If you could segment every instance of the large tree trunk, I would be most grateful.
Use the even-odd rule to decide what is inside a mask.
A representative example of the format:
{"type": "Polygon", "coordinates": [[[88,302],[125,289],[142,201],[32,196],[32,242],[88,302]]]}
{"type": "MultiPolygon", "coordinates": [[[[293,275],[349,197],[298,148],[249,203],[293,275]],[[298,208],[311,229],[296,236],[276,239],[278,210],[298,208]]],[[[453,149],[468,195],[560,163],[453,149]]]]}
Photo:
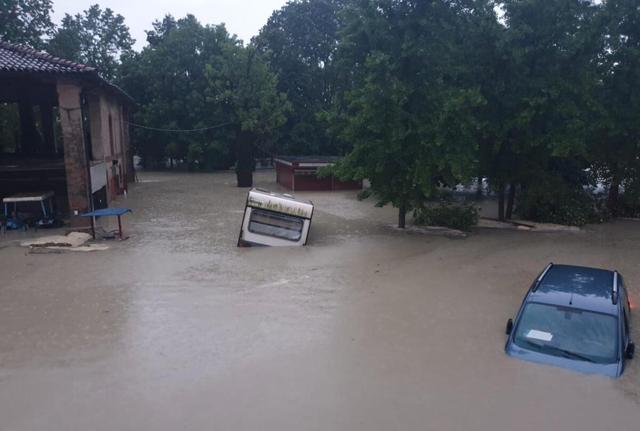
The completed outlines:
{"type": "Polygon", "coordinates": [[[501,221],[505,221],[505,184],[501,182],[499,185],[498,190],[498,219],[501,221]]]}
{"type": "Polygon", "coordinates": [[[607,206],[609,210],[613,216],[617,216],[619,205],[618,206],[619,197],[620,181],[618,176],[615,174],[613,175],[608,194],[607,206]]]}
{"type": "Polygon", "coordinates": [[[399,206],[398,219],[398,227],[402,229],[406,228],[406,205],[402,204],[399,206]]]}
{"type": "Polygon", "coordinates": [[[236,166],[237,184],[238,187],[253,187],[253,177],[252,175],[254,167],[253,152],[252,150],[251,133],[244,131],[239,131],[236,144],[237,168],[236,166]]]}
{"type": "Polygon", "coordinates": [[[516,192],[516,187],[514,183],[510,183],[509,190],[507,198],[507,202],[505,218],[509,220],[512,218],[513,214],[514,204],[516,192]]]}

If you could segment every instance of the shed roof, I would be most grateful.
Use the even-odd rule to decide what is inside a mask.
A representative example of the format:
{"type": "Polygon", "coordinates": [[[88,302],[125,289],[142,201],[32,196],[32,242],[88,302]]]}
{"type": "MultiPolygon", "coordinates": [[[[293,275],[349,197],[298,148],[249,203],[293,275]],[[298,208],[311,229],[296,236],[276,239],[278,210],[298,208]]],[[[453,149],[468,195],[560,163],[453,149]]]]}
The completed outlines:
{"type": "Polygon", "coordinates": [[[340,160],[341,158],[337,156],[277,156],[276,161],[288,165],[300,166],[313,167],[317,167],[329,165],[333,164],[340,160]]]}

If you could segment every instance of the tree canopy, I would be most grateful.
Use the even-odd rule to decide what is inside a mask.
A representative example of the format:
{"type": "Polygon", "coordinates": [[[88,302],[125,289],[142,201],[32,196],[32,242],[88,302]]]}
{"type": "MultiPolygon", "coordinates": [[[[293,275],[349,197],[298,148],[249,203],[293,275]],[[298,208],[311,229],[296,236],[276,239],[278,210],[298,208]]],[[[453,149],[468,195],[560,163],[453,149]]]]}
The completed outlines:
{"type": "Polygon", "coordinates": [[[0,11],[0,38],[47,49],[54,54],[97,67],[105,77],[113,79],[136,99],[134,142],[137,152],[150,167],[185,163],[192,170],[236,168],[239,185],[249,186],[255,158],[277,154],[344,156],[333,171],[343,178],[370,179],[372,193],[381,205],[392,203],[399,211],[399,225],[404,225],[407,211],[422,208],[445,187],[474,178],[486,179],[498,197],[500,218],[510,218],[517,209],[522,216],[555,220],[602,204],[585,198],[585,187],[598,182],[608,188],[607,210],[614,215],[626,204],[640,215],[640,9],[636,0],[292,0],[274,12],[259,33],[246,45],[229,34],[224,25],[201,24],[193,14],[177,19],[169,15],[153,23],[141,52],[136,52],[123,17],[96,4],[80,14],[66,15],[58,29],[50,22],[50,0],[5,0],[0,11]]]}
{"type": "Polygon", "coordinates": [[[609,207],[617,212],[619,188],[625,183],[628,187],[640,183],[640,8],[637,2],[632,0],[609,0],[604,3],[597,26],[603,30],[598,33],[600,44],[599,55],[597,59],[598,78],[594,94],[596,110],[589,128],[590,137],[588,141],[589,145],[590,160],[596,171],[610,186],[609,207]]]}
{"type": "Polygon", "coordinates": [[[124,24],[124,17],[115,13],[110,8],[102,9],[96,4],[81,13],[74,15],[65,14],[60,27],[56,29],[54,35],[48,43],[47,49],[51,54],[80,63],[96,67],[105,78],[112,80],[117,77],[117,69],[122,55],[130,52],[135,41],[131,37],[128,27],[124,24]]]}
{"type": "MultiPolygon", "coordinates": [[[[517,187],[539,182],[541,178],[555,174],[549,170],[560,159],[573,158],[581,162],[585,160],[588,114],[591,96],[591,86],[596,78],[592,65],[595,45],[591,30],[595,9],[583,0],[556,0],[551,2],[542,0],[507,0],[502,5],[504,25],[482,19],[479,38],[474,38],[472,53],[476,53],[478,72],[474,75],[486,104],[480,114],[483,125],[479,142],[480,174],[489,177],[500,198],[500,217],[504,218],[504,192],[508,184],[512,194],[517,187]]],[[[513,198],[511,194],[506,216],[512,213],[513,198]]]]}
{"type": "MultiPolygon", "coordinates": [[[[220,109],[209,104],[205,93],[207,85],[205,75],[206,64],[223,55],[221,43],[234,43],[223,26],[202,26],[192,14],[176,20],[170,16],[154,23],[154,29],[147,33],[148,45],[139,53],[133,53],[124,57],[121,71],[120,84],[137,102],[138,108],[134,117],[136,123],[162,129],[188,130],[197,129],[224,122],[220,109]]],[[[228,167],[229,150],[214,144],[218,140],[227,140],[227,129],[213,129],[202,132],[184,133],[164,133],[153,130],[136,129],[134,141],[138,152],[149,167],[158,166],[165,158],[186,159],[191,145],[191,155],[203,152],[219,160],[212,162],[208,159],[191,159],[190,162],[214,168],[228,167]]]]}
{"type": "Polygon", "coordinates": [[[177,20],[170,16],[154,23],[154,29],[148,32],[148,46],[140,53],[125,57],[122,68],[121,84],[139,102],[140,108],[135,117],[137,122],[163,129],[190,131],[182,133],[159,130],[139,130],[136,135],[137,149],[150,165],[161,163],[165,158],[187,160],[191,169],[204,169],[227,168],[237,162],[239,184],[250,187],[256,149],[271,147],[270,139],[274,130],[286,120],[285,114],[288,110],[287,96],[277,91],[277,77],[268,67],[257,50],[251,46],[245,47],[221,25],[203,27],[192,14],[177,20]]]}
{"type": "Polygon", "coordinates": [[[252,43],[263,54],[269,65],[278,77],[278,90],[285,93],[292,106],[287,122],[282,128],[275,144],[279,153],[303,155],[316,154],[341,154],[345,149],[336,137],[327,133],[327,123],[319,114],[330,109],[333,97],[337,90],[336,71],[334,65],[335,54],[338,44],[339,14],[345,2],[340,0],[305,0],[288,3],[273,14],[252,43]]]}
{"type": "Polygon", "coordinates": [[[290,106],[284,93],[279,93],[277,89],[277,77],[261,59],[254,47],[243,47],[236,44],[226,45],[222,61],[207,64],[206,73],[208,80],[208,100],[218,106],[222,106],[225,114],[225,120],[230,124],[234,139],[238,180],[238,185],[242,187],[252,187],[252,176],[256,151],[271,145],[268,141],[274,130],[284,124],[290,106]]]}
{"type": "Polygon", "coordinates": [[[27,45],[37,49],[42,48],[44,44],[44,38],[51,36],[54,30],[54,25],[50,17],[52,9],[52,0],[0,0],[0,39],[14,43],[27,45]]]}
{"type": "Polygon", "coordinates": [[[389,0],[376,2],[356,1],[345,10],[345,26],[341,33],[341,44],[337,54],[338,67],[344,79],[350,81],[350,86],[331,117],[335,130],[344,140],[353,144],[353,149],[338,166],[336,173],[343,178],[369,179],[381,205],[390,203],[399,208],[399,225],[404,228],[406,211],[422,205],[426,199],[433,196],[438,185],[453,184],[468,178],[473,172],[477,144],[474,135],[478,126],[473,113],[484,103],[469,77],[469,71],[456,65],[465,55],[465,10],[462,4],[438,2],[400,2],[389,0]]]}

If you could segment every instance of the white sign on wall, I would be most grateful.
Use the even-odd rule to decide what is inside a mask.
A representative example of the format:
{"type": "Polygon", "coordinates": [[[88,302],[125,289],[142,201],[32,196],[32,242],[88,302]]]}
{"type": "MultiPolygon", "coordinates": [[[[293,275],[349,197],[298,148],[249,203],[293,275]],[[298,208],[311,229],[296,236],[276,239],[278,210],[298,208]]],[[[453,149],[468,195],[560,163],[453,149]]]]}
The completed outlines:
{"type": "Polygon", "coordinates": [[[90,170],[91,180],[91,192],[92,194],[106,186],[107,182],[107,167],[106,163],[99,163],[91,166],[90,170]]]}

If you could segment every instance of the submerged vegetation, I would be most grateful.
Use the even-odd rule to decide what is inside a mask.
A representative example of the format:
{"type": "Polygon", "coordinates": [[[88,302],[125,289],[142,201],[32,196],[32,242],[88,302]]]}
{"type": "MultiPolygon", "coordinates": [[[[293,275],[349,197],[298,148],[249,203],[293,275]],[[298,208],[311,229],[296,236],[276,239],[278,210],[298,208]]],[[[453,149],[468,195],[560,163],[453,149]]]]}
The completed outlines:
{"type": "Polygon", "coordinates": [[[418,225],[447,227],[448,228],[468,231],[478,223],[479,215],[478,209],[475,205],[469,204],[457,204],[449,202],[440,202],[433,205],[427,205],[417,209],[414,212],[414,223],[418,225]]]}

